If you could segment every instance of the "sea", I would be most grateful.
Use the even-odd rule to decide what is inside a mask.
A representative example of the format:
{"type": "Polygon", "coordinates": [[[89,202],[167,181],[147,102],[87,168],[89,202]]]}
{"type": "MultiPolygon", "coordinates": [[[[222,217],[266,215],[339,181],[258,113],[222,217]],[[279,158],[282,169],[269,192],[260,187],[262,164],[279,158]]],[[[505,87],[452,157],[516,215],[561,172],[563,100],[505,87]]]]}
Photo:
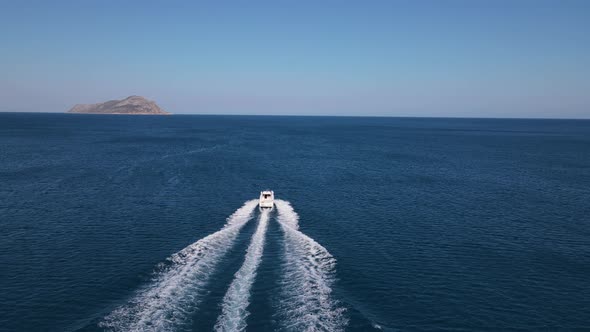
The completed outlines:
{"type": "Polygon", "coordinates": [[[493,331],[590,330],[590,121],[572,120],[177,115],[143,116],[27,113],[0,113],[0,331],[493,331]],[[275,208],[261,211],[256,205],[261,189],[275,192],[275,208]]]}

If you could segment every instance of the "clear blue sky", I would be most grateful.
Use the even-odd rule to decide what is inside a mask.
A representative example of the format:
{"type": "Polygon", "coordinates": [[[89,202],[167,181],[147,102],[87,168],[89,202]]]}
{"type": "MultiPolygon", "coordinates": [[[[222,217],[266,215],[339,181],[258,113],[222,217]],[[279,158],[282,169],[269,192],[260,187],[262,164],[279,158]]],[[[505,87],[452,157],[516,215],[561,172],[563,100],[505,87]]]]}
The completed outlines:
{"type": "Polygon", "coordinates": [[[298,0],[294,1],[14,1],[0,1],[0,111],[65,111],[74,104],[98,102],[138,94],[155,100],[165,109],[174,113],[274,114],[517,117],[561,117],[590,118],[590,1],[497,0],[365,1],[298,0]]]}

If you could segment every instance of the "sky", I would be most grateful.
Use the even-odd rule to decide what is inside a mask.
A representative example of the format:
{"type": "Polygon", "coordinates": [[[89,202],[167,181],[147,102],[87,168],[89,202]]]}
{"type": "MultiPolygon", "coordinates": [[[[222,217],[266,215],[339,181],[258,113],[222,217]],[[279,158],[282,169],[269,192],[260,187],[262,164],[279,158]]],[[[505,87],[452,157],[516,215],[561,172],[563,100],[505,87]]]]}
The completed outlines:
{"type": "Polygon", "coordinates": [[[34,1],[0,0],[0,111],[45,112],[64,112],[77,103],[94,103],[138,94],[154,101],[171,113],[312,115],[586,118],[590,118],[590,1],[547,0],[390,0],[338,1],[326,0],[224,1],[34,1]]]}

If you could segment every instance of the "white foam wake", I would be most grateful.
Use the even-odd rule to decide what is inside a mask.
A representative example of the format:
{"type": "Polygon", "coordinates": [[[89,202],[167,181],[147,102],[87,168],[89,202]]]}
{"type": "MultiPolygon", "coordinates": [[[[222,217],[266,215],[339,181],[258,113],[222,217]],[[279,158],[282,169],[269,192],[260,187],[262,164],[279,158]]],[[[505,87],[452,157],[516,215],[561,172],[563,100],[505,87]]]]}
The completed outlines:
{"type": "Polygon", "coordinates": [[[265,234],[267,229],[269,216],[269,211],[262,211],[260,217],[259,224],[253,236],[247,251],[244,263],[236,273],[232,282],[224,297],[222,307],[222,313],[218,318],[215,328],[216,331],[242,331],[246,329],[246,319],[249,314],[247,308],[249,304],[251,288],[256,276],[257,269],[261,261],[265,239],[265,234]]]}
{"type": "Polygon", "coordinates": [[[161,271],[156,273],[151,283],[141,290],[130,300],[128,304],[115,310],[104,318],[99,326],[111,331],[170,331],[181,325],[186,324],[191,312],[195,310],[201,299],[207,283],[217,264],[221,259],[231,248],[241,229],[253,216],[253,212],[257,205],[257,200],[246,201],[246,203],[227,219],[225,226],[220,230],[192,244],[168,258],[167,266],[163,267],[161,271]]]}
{"type": "Polygon", "coordinates": [[[325,248],[309,237],[298,230],[298,216],[288,201],[274,200],[278,211],[278,221],[285,235],[284,248],[284,259],[281,298],[280,296],[278,314],[282,321],[285,329],[291,331],[340,331],[344,329],[348,322],[344,314],[345,310],[337,301],[333,299],[331,286],[334,280],[334,272],[336,261],[325,248]]]}

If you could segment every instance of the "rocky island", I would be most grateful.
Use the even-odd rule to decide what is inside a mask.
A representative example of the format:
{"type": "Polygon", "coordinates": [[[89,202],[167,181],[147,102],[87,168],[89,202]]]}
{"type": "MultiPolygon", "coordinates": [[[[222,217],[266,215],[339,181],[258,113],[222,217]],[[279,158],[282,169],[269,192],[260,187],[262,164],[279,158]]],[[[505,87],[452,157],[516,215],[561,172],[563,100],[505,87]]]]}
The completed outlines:
{"type": "Polygon", "coordinates": [[[113,100],[102,103],[92,104],[78,104],[68,111],[68,113],[104,114],[120,114],[143,115],[169,115],[170,113],[164,111],[154,102],[140,96],[131,96],[121,100],[113,100]]]}

